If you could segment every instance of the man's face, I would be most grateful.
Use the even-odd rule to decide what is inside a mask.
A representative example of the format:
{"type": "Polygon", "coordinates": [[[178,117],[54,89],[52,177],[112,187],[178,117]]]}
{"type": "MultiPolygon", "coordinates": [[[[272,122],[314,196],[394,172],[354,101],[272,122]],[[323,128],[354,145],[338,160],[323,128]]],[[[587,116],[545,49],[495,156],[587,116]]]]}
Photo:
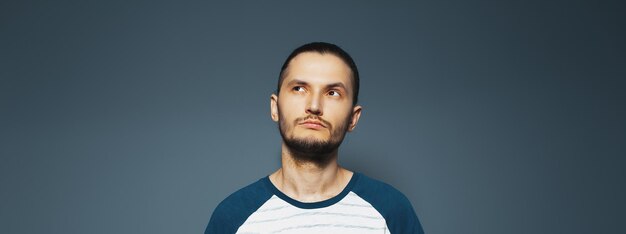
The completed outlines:
{"type": "MultiPolygon", "coordinates": [[[[279,96],[271,95],[271,114],[273,120],[279,122],[279,127],[284,143],[297,153],[313,157],[317,155],[328,154],[336,150],[342,141],[347,131],[352,131],[355,127],[361,112],[361,106],[353,106],[353,86],[350,68],[339,58],[331,54],[322,54],[314,52],[305,52],[293,58],[284,73],[285,77],[281,85],[279,96]]],[[[309,158],[310,161],[316,158],[309,158]]]]}

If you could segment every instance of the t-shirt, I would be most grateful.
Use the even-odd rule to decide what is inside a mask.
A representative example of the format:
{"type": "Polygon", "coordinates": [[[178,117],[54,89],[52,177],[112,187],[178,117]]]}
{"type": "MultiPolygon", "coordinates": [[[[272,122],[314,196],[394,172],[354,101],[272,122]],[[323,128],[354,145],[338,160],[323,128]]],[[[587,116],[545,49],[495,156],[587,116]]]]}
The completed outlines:
{"type": "Polygon", "coordinates": [[[423,229],[408,199],[400,192],[388,184],[376,180],[355,172],[348,184],[341,193],[329,199],[318,202],[305,203],[292,199],[277,189],[271,182],[267,176],[237,191],[229,196],[215,208],[204,234],[230,234],[234,233],[243,234],[262,234],[277,233],[284,234],[297,233],[301,234],[312,233],[318,233],[401,234],[423,234],[423,229]]]}

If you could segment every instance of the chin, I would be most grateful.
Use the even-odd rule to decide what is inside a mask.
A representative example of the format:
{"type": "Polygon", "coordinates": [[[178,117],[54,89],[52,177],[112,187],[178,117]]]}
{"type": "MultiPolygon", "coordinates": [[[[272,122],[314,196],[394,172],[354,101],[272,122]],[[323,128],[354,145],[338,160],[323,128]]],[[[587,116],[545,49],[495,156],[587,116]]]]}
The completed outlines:
{"type": "Polygon", "coordinates": [[[308,134],[300,134],[294,135],[294,138],[301,139],[308,141],[325,142],[329,140],[330,139],[326,136],[321,136],[324,134],[320,134],[310,133],[308,134]]]}

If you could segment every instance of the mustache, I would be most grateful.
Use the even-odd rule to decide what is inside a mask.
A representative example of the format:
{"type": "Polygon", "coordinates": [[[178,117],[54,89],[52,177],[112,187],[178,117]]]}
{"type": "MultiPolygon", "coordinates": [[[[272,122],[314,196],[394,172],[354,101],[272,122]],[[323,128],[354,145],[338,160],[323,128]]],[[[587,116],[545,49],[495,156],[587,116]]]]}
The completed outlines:
{"type": "Polygon", "coordinates": [[[323,119],[318,116],[312,115],[307,115],[307,116],[299,118],[296,119],[295,122],[297,124],[307,120],[316,120],[320,122],[325,126],[327,127],[331,127],[332,125],[327,121],[323,119]]]}

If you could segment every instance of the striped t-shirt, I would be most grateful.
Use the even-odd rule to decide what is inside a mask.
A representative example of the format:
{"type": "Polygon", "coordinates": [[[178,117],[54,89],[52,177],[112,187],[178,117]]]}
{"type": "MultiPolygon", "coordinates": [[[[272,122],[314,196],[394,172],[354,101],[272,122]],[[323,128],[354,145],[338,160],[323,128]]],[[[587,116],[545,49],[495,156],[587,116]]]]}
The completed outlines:
{"type": "Polygon", "coordinates": [[[232,194],[219,204],[214,211],[204,234],[262,234],[277,233],[284,234],[297,233],[301,234],[312,233],[326,233],[393,234],[424,234],[421,225],[408,199],[400,192],[389,185],[355,172],[348,184],[341,193],[334,197],[320,202],[305,203],[292,199],[280,191],[270,182],[269,177],[265,177],[252,184],[245,187],[232,194]]]}

